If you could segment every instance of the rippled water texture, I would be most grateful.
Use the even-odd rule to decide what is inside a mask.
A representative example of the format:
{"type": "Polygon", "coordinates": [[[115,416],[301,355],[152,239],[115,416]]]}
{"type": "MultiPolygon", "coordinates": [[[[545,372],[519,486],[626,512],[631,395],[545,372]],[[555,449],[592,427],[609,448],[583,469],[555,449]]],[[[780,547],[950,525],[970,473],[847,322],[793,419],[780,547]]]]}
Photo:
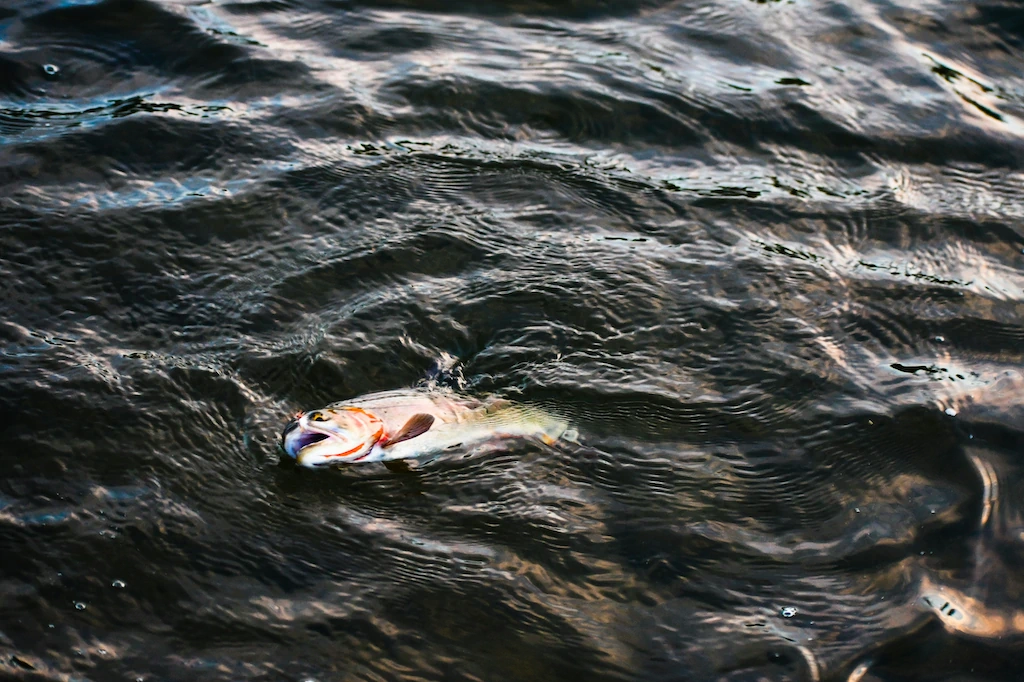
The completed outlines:
{"type": "Polygon", "coordinates": [[[0,678],[18,680],[262,680],[1019,682],[1024,656],[1024,4],[1018,1],[784,0],[422,2],[334,0],[11,0],[0,7],[0,458],[0,678]],[[282,463],[277,437],[292,412],[374,391],[418,385],[448,355],[471,395],[494,394],[560,411],[580,430],[579,445],[524,442],[454,452],[402,473],[375,464],[314,473],[282,463]]]}

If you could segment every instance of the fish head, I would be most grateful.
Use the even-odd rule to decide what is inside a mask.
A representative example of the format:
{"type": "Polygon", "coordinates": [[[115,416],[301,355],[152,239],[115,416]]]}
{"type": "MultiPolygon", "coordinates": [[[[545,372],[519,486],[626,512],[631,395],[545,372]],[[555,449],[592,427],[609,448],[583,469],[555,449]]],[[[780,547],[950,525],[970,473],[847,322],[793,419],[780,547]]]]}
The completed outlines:
{"type": "Polygon", "coordinates": [[[307,413],[300,413],[286,425],[281,438],[282,449],[301,466],[316,467],[342,463],[356,460],[368,454],[383,434],[383,423],[375,415],[359,408],[345,407],[341,408],[325,408],[307,413]]]}

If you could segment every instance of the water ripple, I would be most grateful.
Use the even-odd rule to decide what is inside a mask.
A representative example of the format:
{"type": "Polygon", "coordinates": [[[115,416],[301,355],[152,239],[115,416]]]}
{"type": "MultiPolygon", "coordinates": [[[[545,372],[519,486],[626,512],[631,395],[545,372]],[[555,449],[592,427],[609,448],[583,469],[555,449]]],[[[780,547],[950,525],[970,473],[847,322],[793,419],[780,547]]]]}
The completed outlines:
{"type": "Polygon", "coordinates": [[[0,545],[17,560],[5,574],[0,673],[13,679],[642,679],[747,680],[1016,679],[1022,624],[1021,393],[1024,384],[1021,37],[1014,4],[995,0],[966,5],[860,2],[425,3],[294,0],[207,2],[20,2],[0,11],[0,411],[3,421],[0,545]],[[293,467],[278,448],[281,425],[295,411],[377,390],[417,385],[440,363],[457,370],[464,390],[541,405],[574,423],[580,443],[501,442],[449,453],[398,472],[370,465],[316,473],[293,467]]]}

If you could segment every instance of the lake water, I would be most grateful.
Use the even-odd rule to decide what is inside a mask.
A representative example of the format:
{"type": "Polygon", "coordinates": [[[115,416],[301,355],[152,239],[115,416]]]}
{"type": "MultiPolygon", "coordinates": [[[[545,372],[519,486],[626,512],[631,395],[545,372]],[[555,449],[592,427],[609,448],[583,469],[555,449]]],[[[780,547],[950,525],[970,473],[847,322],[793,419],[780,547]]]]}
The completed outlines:
{"type": "Polygon", "coordinates": [[[0,678],[16,680],[261,680],[1017,682],[1024,667],[1024,9],[1018,0],[548,1],[165,0],[8,0],[0,6],[0,549],[0,678]],[[550,447],[530,441],[452,452],[404,473],[376,464],[315,473],[283,463],[278,436],[292,412],[375,391],[416,385],[450,357],[466,392],[543,405],[569,416],[581,442],[550,447]]]}

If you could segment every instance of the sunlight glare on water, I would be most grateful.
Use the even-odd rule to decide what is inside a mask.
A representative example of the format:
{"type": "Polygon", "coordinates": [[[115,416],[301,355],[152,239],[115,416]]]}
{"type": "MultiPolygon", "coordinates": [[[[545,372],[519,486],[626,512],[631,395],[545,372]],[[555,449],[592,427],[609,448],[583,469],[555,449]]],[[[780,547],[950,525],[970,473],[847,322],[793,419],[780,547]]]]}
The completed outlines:
{"type": "Polygon", "coordinates": [[[0,543],[5,560],[0,626],[0,677],[22,680],[624,680],[878,682],[1017,682],[1024,648],[1024,402],[1024,25],[1018,0],[947,3],[861,0],[604,1],[266,0],[13,0],[0,8],[0,403],[3,425],[0,543]],[[496,396],[563,416],[578,436],[550,445],[527,438],[463,445],[405,468],[368,464],[315,472],[295,467],[279,446],[282,429],[299,410],[443,380],[474,397],[496,396]]]}

